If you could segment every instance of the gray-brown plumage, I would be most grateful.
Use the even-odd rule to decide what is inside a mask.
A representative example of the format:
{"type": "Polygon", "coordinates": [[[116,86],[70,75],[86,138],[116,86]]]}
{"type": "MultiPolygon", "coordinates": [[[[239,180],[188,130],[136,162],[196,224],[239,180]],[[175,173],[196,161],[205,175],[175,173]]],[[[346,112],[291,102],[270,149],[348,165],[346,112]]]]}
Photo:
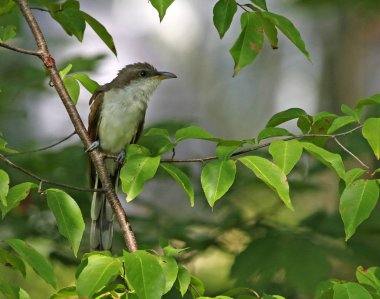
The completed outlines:
{"type": "MultiPolygon", "coordinates": [[[[166,72],[159,72],[151,65],[147,63],[137,63],[128,65],[119,72],[116,78],[109,83],[99,87],[94,93],[90,100],[89,129],[89,134],[94,143],[90,148],[91,150],[99,146],[102,151],[110,154],[119,155],[119,160],[123,160],[123,154],[128,144],[137,143],[143,129],[145,114],[150,95],[151,95],[163,79],[176,78],[174,74],[166,72]]],[[[112,245],[113,225],[113,212],[103,194],[98,194],[94,193],[91,209],[91,238],[90,243],[92,250],[110,250],[112,245]]],[[[117,188],[120,165],[119,161],[115,161],[108,159],[105,162],[107,171],[110,176],[113,183],[117,188]]],[[[96,188],[101,188],[101,186],[93,166],[90,161],[90,170],[91,184],[96,188]]]]}

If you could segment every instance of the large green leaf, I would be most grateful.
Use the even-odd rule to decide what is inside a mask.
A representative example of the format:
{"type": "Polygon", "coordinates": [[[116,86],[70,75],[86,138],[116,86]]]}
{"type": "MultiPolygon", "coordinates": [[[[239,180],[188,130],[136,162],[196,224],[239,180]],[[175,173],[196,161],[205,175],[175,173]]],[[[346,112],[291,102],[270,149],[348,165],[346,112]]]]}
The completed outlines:
{"type": "Polygon", "coordinates": [[[87,260],[87,265],[83,269],[79,275],[77,282],[77,291],[79,296],[86,296],[90,298],[94,293],[98,291],[104,287],[118,275],[122,268],[122,263],[120,259],[99,254],[94,254],[89,256],[87,260]]]}
{"type": "MultiPolygon", "coordinates": [[[[1,206],[6,207],[7,207],[7,204],[6,197],[8,193],[9,189],[9,177],[7,173],[4,170],[0,169],[0,200],[1,206]]],[[[4,216],[4,212],[2,209],[2,213],[4,216]]]]}
{"type": "Polygon", "coordinates": [[[263,29],[261,23],[261,15],[257,13],[253,12],[246,12],[241,15],[241,26],[242,30],[238,38],[230,50],[230,53],[233,58],[235,63],[233,76],[235,76],[239,73],[242,68],[252,63],[262,49],[264,40],[263,29]]]}
{"type": "Polygon", "coordinates": [[[253,4],[261,8],[262,9],[267,10],[266,0],[250,0],[253,4]]]}
{"type": "Polygon", "coordinates": [[[68,239],[73,250],[75,257],[77,254],[83,234],[85,226],[82,214],[80,209],[78,205],[72,197],[66,193],[58,189],[47,189],[47,202],[50,209],[53,213],[56,219],[59,231],[62,235],[68,239]]]}
{"type": "Polygon", "coordinates": [[[354,117],[350,116],[342,116],[333,120],[333,122],[327,132],[327,134],[330,134],[347,125],[355,122],[356,121],[354,117]]]}
{"type": "Polygon", "coordinates": [[[152,154],[155,155],[160,155],[168,151],[172,150],[175,146],[175,145],[172,141],[169,133],[166,129],[152,128],[151,127],[139,140],[139,144],[149,149],[152,154]]]}
{"type": "Polygon", "coordinates": [[[24,277],[24,279],[26,275],[26,271],[24,262],[17,256],[11,253],[4,249],[0,248],[0,264],[19,271],[24,277]]]}
{"type": "Polygon", "coordinates": [[[287,176],[302,156],[302,152],[303,148],[299,141],[295,140],[285,141],[281,140],[277,140],[272,142],[269,148],[269,151],[273,158],[274,162],[287,176]]]}
{"type": "Polygon", "coordinates": [[[365,121],[365,122],[362,129],[362,133],[370,145],[375,155],[378,160],[380,159],[380,118],[370,118],[365,121]]]}
{"type": "Polygon", "coordinates": [[[255,173],[255,175],[277,193],[280,198],[291,211],[293,208],[289,194],[289,187],[287,178],[285,174],[278,166],[266,159],[261,157],[255,156],[247,156],[238,159],[241,162],[255,173]]]}
{"type": "Polygon", "coordinates": [[[284,111],[279,112],[273,115],[269,121],[267,122],[266,127],[275,127],[290,120],[295,119],[300,119],[300,118],[304,119],[309,122],[311,122],[310,120],[310,116],[303,110],[299,108],[291,108],[284,111]]]}
{"type": "Polygon", "coordinates": [[[379,187],[375,180],[358,180],[347,186],[343,192],[340,199],[340,203],[339,210],[344,224],[346,236],[347,241],[355,232],[357,227],[366,219],[367,219],[374,208],[378,200],[379,196],[379,187]]]}
{"type": "Polygon", "coordinates": [[[168,256],[162,256],[164,257],[159,257],[159,259],[158,260],[163,270],[165,277],[165,285],[164,294],[165,294],[171,290],[177,278],[178,272],[178,265],[174,257],[168,256]]]}
{"type": "Polygon", "coordinates": [[[7,195],[6,200],[7,205],[5,207],[1,202],[0,205],[0,209],[2,213],[2,217],[4,218],[7,213],[13,209],[18,206],[18,204],[28,196],[31,190],[31,189],[39,187],[35,183],[26,182],[11,187],[7,195]]]}
{"type": "Polygon", "coordinates": [[[355,180],[366,172],[366,170],[359,168],[353,168],[346,172],[345,176],[344,181],[347,186],[354,182],[355,180]]]}
{"type": "Polygon", "coordinates": [[[163,270],[158,261],[158,257],[151,254],[145,251],[139,251],[141,250],[131,253],[124,251],[124,257],[127,281],[136,292],[139,299],[160,299],[164,293],[165,289],[165,275],[163,270]]]}
{"type": "Polygon", "coordinates": [[[5,27],[4,26],[0,26],[0,41],[4,41],[5,42],[15,37],[16,35],[16,27],[12,25],[9,25],[5,27]]]}
{"type": "Polygon", "coordinates": [[[229,190],[233,183],[235,179],[236,171],[236,165],[234,160],[218,160],[220,159],[209,162],[203,168],[201,176],[201,181],[202,187],[207,199],[210,206],[213,207],[216,201],[220,198],[229,190]]]}
{"type": "Polygon", "coordinates": [[[0,293],[2,293],[6,299],[30,299],[30,297],[26,291],[18,286],[14,285],[4,284],[0,284],[0,293]]]}
{"type": "Polygon", "coordinates": [[[72,75],[72,77],[79,81],[85,89],[86,88],[92,95],[99,86],[99,84],[95,81],[90,78],[89,77],[89,76],[83,73],[76,73],[72,75]]]}
{"type": "Polygon", "coordinates": [[[86,26],[85,19],[81,11],[80,12],[79,2],[75,0],[68,0],[61,4],[51,4],[49,7],[49,11],[51,15],[62,27],[66,32],[70,36],[74,35],[79,41],[83,40],[84,31],[86,26]]]}
{"type": "Polygon", "coordinates": [[[160,21],[162,21],[166,13],[166,11],[170,5],[175,1],[173,0],[152,0],[150,1],[154,8],[158,11],[159,15],[160,21]]]}
{"type": "Polygon", "coordinates": [[[262,14],[265,18],[269,19],[280,31],[282,31],[285,36],[287,36],[290,41],[306,56],[308,60],[312,60],[307,50],[306,49],[304,42],[299,32],[290,20],[289,20],[283,16],[272,13],[271,12],[263,11],[262,14]]]}
{"type": "Polygon", "coordinates": [[[69,77],[65,77],[63,80],[63,82],[74,104],[77,104],[80,92],[80,88],[79,84],[76,79],[75,79],[71,76],[69,77]]]}
{"type": "Polygon", "coordinates": [[[45,258],[30,245],[22,240],[16,239],[9,239],[4,241],[21,257],[23,261],[29,264],[37,274],[49,284],[55,288],[56,288],[56,278],[52,267],[45,258]]]}
{"type": "Polygon", "coordinates": [[[182,266],[180,266],[178,272],[178,280],[179,288],[182,298],[188,289],[191,281],[191,275],[189,271],[186,267],[182,266]]]}
{"type": "Polygon", "coordinates": [[[340,178],[344,180],[346,175],[345,172],[344,165],[341,156],[337,154],[333,153],[330,152],[318,146],[308,142],[301,142],[304,149],[314,156],[317,159],[325,165],[336,172],[340,178]]]}
{"type": "Polygon", "coordinates": [[[237,10],[237,5],[235,0],[219,0],[215,5],[213,11],[213,19],[214,25],[216,28],[219,34],[220,38],[222,38],[229,28],[232,22],[234,16],[237,10]]]}
{"type": "Polygon", "coordinates": [[[362,266],[359,266],[356,271],[356,277],[359,283],[366,285],[367,285],[373,288],[378,292],[380,291],[380,268],[378,267],[363,268],[362,266]]]}
{"type": "Polygon", "coordinates": [[[82,11],[81,12],[85,20],[92,28],[95,32],[106,45],[117,57],[117,51],[114,43],[113,38],[104,26],[97,20],[88,14],[82,11]]]}
{"type": "Polygon", "coordinates": [[[357,102],[355,108],[357,108],[359,109],[365,106],[371,105],[375,105],[380,104],[380,94],[376,94],[372,96],[371,97],[362,99],[357,102]]]}
{"type": "Polygon", "coordinates": [[[194,190],[191,182],[187,175],[181,170],[175,166],[171,164],[167,163],[163,163],[159,165],[162,168],[172,176],[174,180],[176,180],[181,186],[189,197],[190,203],[193,208],[194,205],[194,190]]]}
{"type": "Polygon", "coordinates": [[[259,133],[257,138],[257,142],[259,142],[264,139],[281,136],[294,136],[294,134],[283,128],[270,127],[266,127],[259,133]]]}
{"type": "Polygon", "coordinates": [[[262,24],[264,31],[265,34],[273,50],[274,49],[278,49],[278,33],[277,29],[273,23],[266,18],[262,18],[262,24]]]}
{"type": "Polygon", "coordinates": [[[351,282],[346,282],[348,283],[344,283],[340,284],[338,283],[333,286],[334,293],[333,298],[334,299],[372,299],[372,297],[368,291],[362,286],[359,284],[351,282]]]}
{"type": "Polygon", "coordinates": [[[135,198],[142,192],[145,182],[150,179],[154,177],[155,174],[160,163],[160,157],[153,157],[137,155],[127,157],[127,162],[122,168],[120,173],[120,177],[122,184],[122,188],[123,192],[127,194],[127,203],[135,198]]]}
{"type": "Polygon", "coordinates": [[[175,136],[177,142],[188,139],[196,139],[215,140],[219,140],[216,138],[207,131],[202,128],[195,126],[188,126],[190,127],[182,128],[176,131],[175,136]]]}

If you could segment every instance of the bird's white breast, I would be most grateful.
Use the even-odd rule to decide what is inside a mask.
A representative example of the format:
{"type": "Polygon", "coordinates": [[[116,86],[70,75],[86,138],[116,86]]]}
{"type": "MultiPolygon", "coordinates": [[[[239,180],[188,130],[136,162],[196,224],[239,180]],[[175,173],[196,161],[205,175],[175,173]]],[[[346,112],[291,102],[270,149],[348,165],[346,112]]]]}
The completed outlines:
{"type": "Polygon", "coordinates": [[[98,133],[101,148],[105,151],[110,153],[117,154],[121,152],[131,141],[137,131],[139,123],[143,120],[149,98],[152,93],[157,87],[160,81],[155,79],[142,79],[144,80],[132,81],[130,84],[123,88],[109,90],[105,93],[100,118],[99,129],[98,133]]]}

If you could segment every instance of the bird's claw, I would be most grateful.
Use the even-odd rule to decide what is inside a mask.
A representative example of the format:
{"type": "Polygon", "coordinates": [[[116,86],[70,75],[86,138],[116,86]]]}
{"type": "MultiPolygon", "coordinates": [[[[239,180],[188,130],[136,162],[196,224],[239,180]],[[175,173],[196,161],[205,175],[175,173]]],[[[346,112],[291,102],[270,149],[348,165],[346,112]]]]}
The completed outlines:
{"type": "Polygon", "coordinates": [[[84,151],[86,152],[90,152],[96,149],[100,146],[100,144],[99,140],[95,141],[84,151]]]}
{"type": "Polygon", "coordinates": [[[116,161],[120,164],[123,164],[125,160],[126,156],[126,151],[124,150],[122,150],[117,157],[116,161]]]}

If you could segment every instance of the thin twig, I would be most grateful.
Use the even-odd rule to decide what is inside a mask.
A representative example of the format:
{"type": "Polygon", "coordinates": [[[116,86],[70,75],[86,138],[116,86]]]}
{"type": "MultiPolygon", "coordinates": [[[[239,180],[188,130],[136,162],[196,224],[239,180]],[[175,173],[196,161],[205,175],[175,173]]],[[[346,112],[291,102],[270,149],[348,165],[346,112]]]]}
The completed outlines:
{"type": "Polygon", "coordinates": [[[239,3],[236,3],[240,8],[247,12],[249,12],[249,10],[244,7],[245,6],[239,3]]]}
{"type": "Polygon", "coordinates": [[[29,171],[17,165],[5,157],[4,155],[0,154],[0,160],[2,161],[9,166],[20,171],[36,180],[41,184],[46,184],[54,186],[61,187],[74,190],[85,192],[104,192],[104,190],[102,189],[88,189],[74,186],[62,183],[51,181],[44,179],[29,171]]]}
{"type": "Polygon", "coordinates": [[[34,153],[44,151],[52,148],[60,144],[69,139],[76,134],[75,130],[74,132],[57,142],[48,146],[31,150],[14,153],[3,155],[6,157],[16,156],[26,154],[34,153]]]}
{"type": "MultiPolygon", "coordinates": [[[[41,53],[41,58],[45,66],[53,84],[72,122],[74,127],[84,146],[84,148],[88,148],[93,141],[90,137],[76,108],[60,76],[56,67],[55,61],[49,50],[43,34],[29,6],[27,0],[16,0],[24,17],[27,22],[37,44],[38,48],[41,53]]],[[[89,155],[95,168],[104,190],[106,197],[110,204],[119,223],[124,239],[126,245],[131,252],[136,251],[138,248],[135,236],[127,217],[127,216],[117,196],[110,178],[105,168],[103,156],[98,149],[94,149],[89,155]]]]}
{"type": "Polygon", "coordinates": [[[11,45],[4,42],[0,41],[0,47],[6,48],[10,50],[24,54],[40,57],[42,56],[41,52],[39,51],[30,50],[17,47],[11,45]]]}
{"type": "Polygon", "coordinates": [[[46,12],[50,12],[48,11],[50,10],[42,8],[38,7],[30,7],[30,9],[35,10],[46,12]]]}
{"type": "Polygon", "coordinates": [[[369,169],[371,168],[362,161],[354,154],[349,150],[335,137],[333,138],[336,143],[346,152],[359,162],[361,165],[367,169],[369,169]]]}

